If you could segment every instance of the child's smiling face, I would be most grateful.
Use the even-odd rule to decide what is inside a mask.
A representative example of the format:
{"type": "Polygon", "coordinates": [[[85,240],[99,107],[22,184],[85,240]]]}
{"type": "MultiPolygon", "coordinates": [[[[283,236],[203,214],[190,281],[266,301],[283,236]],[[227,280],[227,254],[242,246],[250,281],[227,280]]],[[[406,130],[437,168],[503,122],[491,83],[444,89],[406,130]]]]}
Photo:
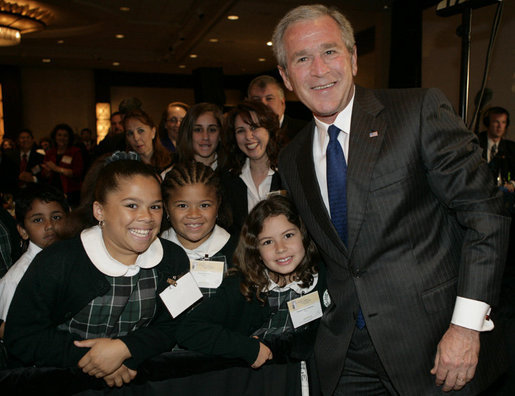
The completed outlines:
{"type": "Polygon", "coordinates": [[[258,248],[263,262],[268,269],[272,280],[277,281],[277,275],[284,276],[287,283],[291,282],[297,268],[302,261],[305,255],[305,249],[303,243],[301,232],[298,227],[287,220],[286,216],[281,214],[276,216],[269,217],[264,220],[262,229],[258,236],[258,248]]]}
{"type": "Polygon", "coordinates": [[[102,228],[103,240],[110,255],[119,262],[128,265],[133,265],[139,254],[145,252],[156,238],[159,231],[163,212],[160,185],[155,178],[144,175],[135,175],[130,177],[120,178],[117,188],[106,194],[106,202],[102,203],[95,201],[93,207],[94,215],[97,220],[105,222],[102,228]]]}
{"type": "Polygon", "coordinates": [[[167,207],[171,222],[179,240],[184,247],[188,249],[194,249],[199,246],[210,237],[215,226],[218,209],[218,199],[215,188],[201,183],[195,183],[178,187],[174,189],[167,203],[167,207]]]}

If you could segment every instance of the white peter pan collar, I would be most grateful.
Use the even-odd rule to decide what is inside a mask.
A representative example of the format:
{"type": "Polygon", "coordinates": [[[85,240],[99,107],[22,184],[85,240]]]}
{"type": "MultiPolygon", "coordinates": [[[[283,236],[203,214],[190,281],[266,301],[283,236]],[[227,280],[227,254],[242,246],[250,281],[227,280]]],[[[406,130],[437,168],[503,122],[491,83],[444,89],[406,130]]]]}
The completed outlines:
{"type": "MultiPolygon", "coordinates": [[[[312,291],[316,286],[318,282],[318,273],[313,274],[313,283],[308,288],[302,288],[299,281],[294,281],[282,287],[278,286],[274,281],[269,278],[269,283],[266,291],[283,292],[290,290],[290,289],[294,291],[298,294],[303,295],[308,293],[312,291]]],[[[267,274],[268,276],[268,271],[267,274]]]]}
{"type": "Polygon", "coordinates": [[[133,276],[137,274],[141,268],[153,268],[161,262],[163,257],[163,246],[158,238],[152,243],[146,251],[138,255],[135,264],[129,266],[122,263],[113,258],[109,253],[105,245],[102,235],[102,229],[97,225],[82,231],[80,237],[84,248],[89,258],[97,269],[105,275],[116,277],[125,276],[133,276]]]}
{"type": "Polygon", "coordinates": [[[216,224],[212,233],[208,239],[195,249],[188,249],[184,247],[177,237],[175,230],[171,228],[162,233],[161,237],[175,243],[183,248],[190,259],[200,259],[205,258],[206,254],[211,257],[220,251],[225,245],[230,238],[230,234],[226,230],[216,224]]]}

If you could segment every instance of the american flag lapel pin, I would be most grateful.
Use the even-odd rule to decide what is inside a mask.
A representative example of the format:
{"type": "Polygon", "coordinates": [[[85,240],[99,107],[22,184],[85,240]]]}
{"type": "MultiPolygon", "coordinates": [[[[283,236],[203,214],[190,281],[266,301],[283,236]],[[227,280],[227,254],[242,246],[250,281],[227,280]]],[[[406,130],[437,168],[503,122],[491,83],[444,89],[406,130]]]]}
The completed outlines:
{"type": "Polygon", "coordinates": [[[376,130],[372,130],[369,134],[370,139],[371,138],[379,136],[378,135],[378,131],[376,130]]]}

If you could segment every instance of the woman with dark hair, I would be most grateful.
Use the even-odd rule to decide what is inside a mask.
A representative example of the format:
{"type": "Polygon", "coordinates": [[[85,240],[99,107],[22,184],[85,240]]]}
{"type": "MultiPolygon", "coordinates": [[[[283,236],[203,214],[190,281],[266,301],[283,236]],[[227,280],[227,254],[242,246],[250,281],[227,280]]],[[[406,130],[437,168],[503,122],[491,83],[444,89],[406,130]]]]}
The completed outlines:
{"type": "Polygon", "coordinates": [[[221,133],[223,122],[223,113],[217,105],[210,103],[198,103],[191,107],[182,122],[179,131],[177,145],[178,161],[188,163],[194,160],[212,168],[213,170],[223,167],[226,159],[224,148],[221,142],[221,133]]]}
{"type": "Polygon", "coordinates": [[[176,149],[180,125],[185,117],[189,109],[189,105],[182,102],[171,102],[163,112],[159,127],[159,137],[163,146],[174,154],[177,150],[176,149]]]}
{"type": "Polygon", "coordinates": [[[226,120],[227,124],[224,133],[226,152],[231,154],[228,158],[228,170],[222,173],[222,182],[224,189],[224,196],[232,210],[234,231],[238,231],[241,227],[251,209],[260,201],[265,198],[273,191],[281,190],[281,180],[277,168],[277,160],[278,152],[276,140],[276,134],[279,129],[279,122],[274,112],[261,102],[253,101],[245,101],[234,108],[228,115],[226,120]]]}
{"type": "Polygon", "coordinates": [[[153,167],[157,172],[161,172],[170,167],[172,163],[172,155],[161,143],[160,139],[156,138],[156,128],[154,123],[147,113],[140,109],[136,109],[126,114],[124,122],[126,137],[127,142],[131,149],[140,155],[143,162],[153,167]]]}
{"type": "Polygon", "coordinates": [[[74,140],[74,134],[72,128],[67,124],[58,124],[53,129],[51,133],[51,139],[53,143],[53,147],[47,150],[42,166],[43,170],[42,175],[48,180],[50,184],[58,188],[66,194],[67,200],[71,207],[75,207],[79,203],[81,183],[84,170],[84,160],[80,149],[72,145],[74,140]]]}

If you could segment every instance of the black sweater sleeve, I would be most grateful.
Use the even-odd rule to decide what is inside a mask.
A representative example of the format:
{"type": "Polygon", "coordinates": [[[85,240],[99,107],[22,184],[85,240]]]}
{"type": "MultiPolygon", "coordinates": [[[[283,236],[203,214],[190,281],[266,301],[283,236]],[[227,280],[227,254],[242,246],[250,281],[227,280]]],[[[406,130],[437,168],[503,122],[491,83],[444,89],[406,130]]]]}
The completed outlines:
{"type": "MultiPolygon", "coordinates": [[[[36,256],[19,284],[17,288],[6,319],[5,342],[10,357],[18,364],[27,365],[65,367],[74,366],[89,349],[74,347],[73,341],[80,338],[65,331],[59,330],[57,326],[73,316],[72,308],[77,301],[88,304],[88,296],[82,299],[74,291],[81,286],[74,283],[73,273],[67,267],[77,267],[82,274],[83,257],[79,255],[73,256],[67,248],[68,244],[59,244],[65,248],[61,250],[55,245],[48,248],[36,256]]],[[[91,283],[91,289],[96,289],[102,279],[86,277],[91,283]]],[[[74,245],[72,242],[69,246],[73,252],[74,245]]]]}
{"type": "MultiPolygon", "coordinates": [[[[170,351],[176,343],[176,331],[178,324],[182,319],[182,315],[174,319],[169,312],[159,296],[156,297],[157,309],[155,318],[148,327],[143,327],[120,338],[127,346],[132,356],[123,363],[131,369],[136,369],[143,361],[151,357],[167,351],[170,351]]],[[[158,289],[158,294],[168,286],[167,279],[184,274],[189,271],[189,260],[183,249],[169,241],[161,240],[163,246],[164,254],[162,263],[158,267],[159,274],[158,289]]]]}
{"type": "Polygon", "coordinates": [[[254,328],[258,328],[264,319],[267,309],[252,302],[247,302],[241,294],[239,289],[240,279],[236,276],[228,276],[217,290],[216,294],[203,302],[186,316],[177,331],[177,338],[180,345],[190,350],[230,358],[241,358],[251,365],[256,359],[259,352],[259,341],[250,337],[254,328]]]}

